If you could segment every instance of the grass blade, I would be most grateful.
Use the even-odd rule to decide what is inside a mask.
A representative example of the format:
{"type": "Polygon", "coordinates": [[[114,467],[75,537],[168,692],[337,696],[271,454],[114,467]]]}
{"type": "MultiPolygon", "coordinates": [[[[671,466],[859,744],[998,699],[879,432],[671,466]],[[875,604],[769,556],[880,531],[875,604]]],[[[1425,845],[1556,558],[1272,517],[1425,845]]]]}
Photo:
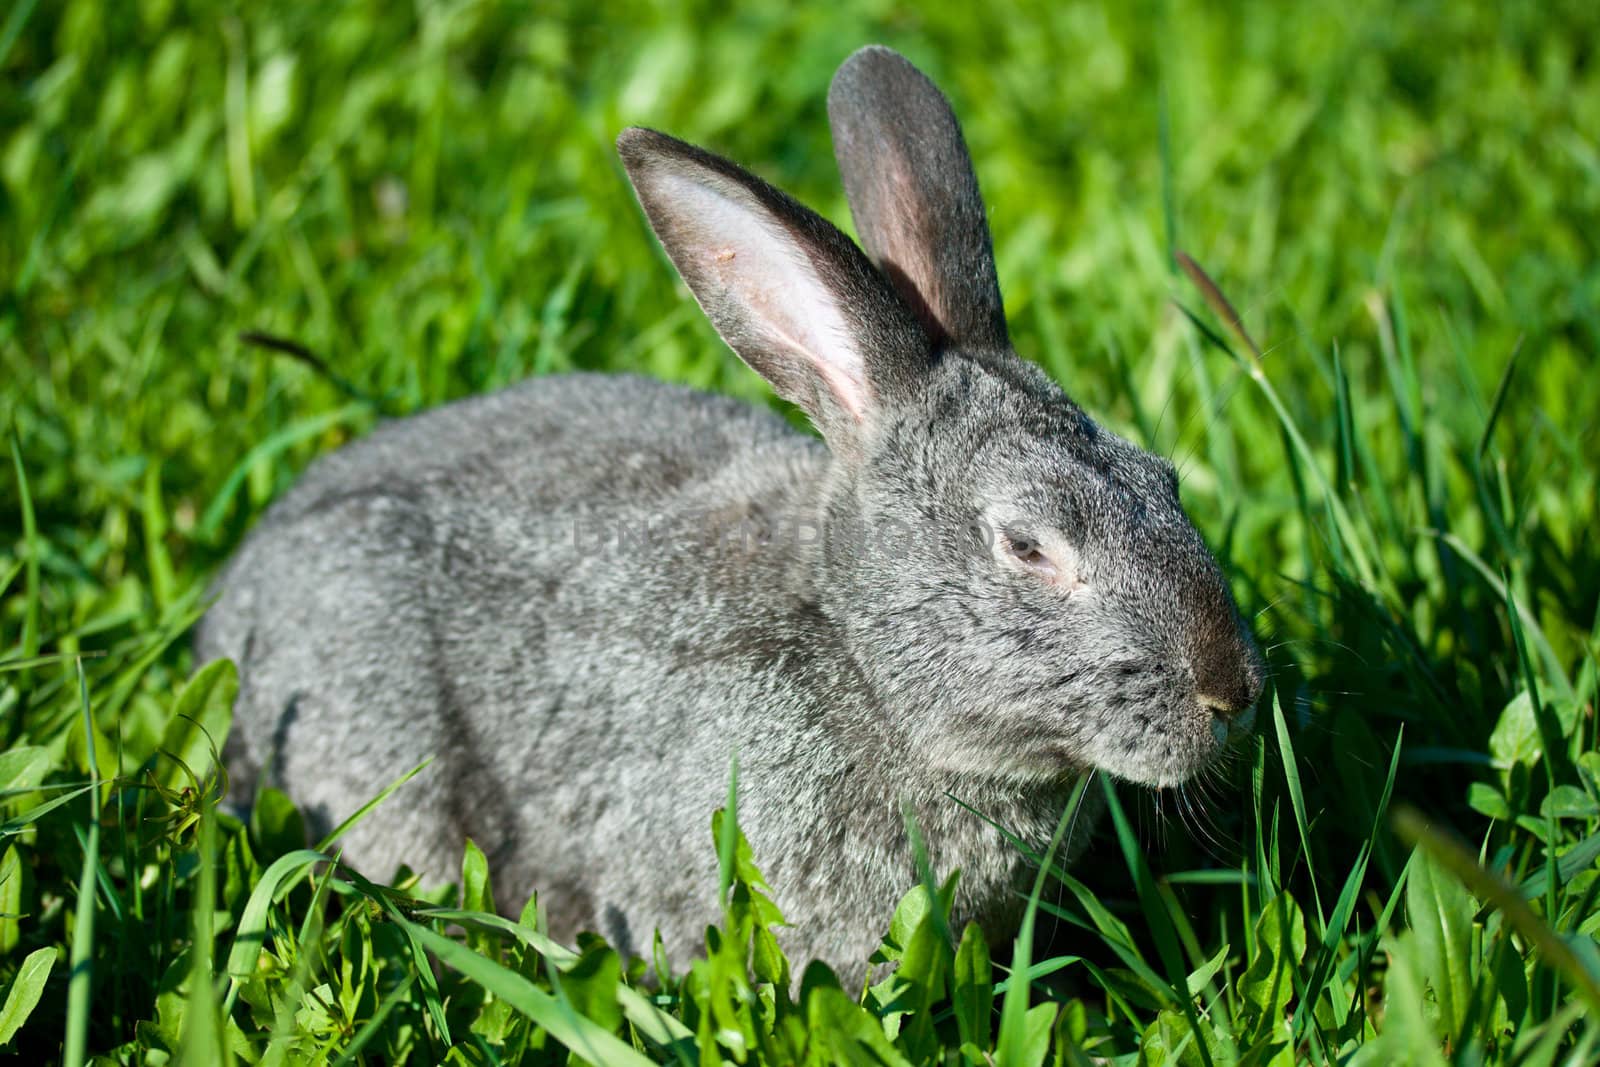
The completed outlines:
{"type": "Polygon", "coordinates": [[[361,1052],[380,1032],[385,1022],[396,1006],[403,1002],[417,979],[415,973],[407,976],[391,993],[384,997],[371,1017],[359,1028],[349,1044],[340,1053],[339,1057],[334,1061],[334,1067],[343,1067],[357,1061],[361,1052]]]}
{"type": "MultiPolygon", "coordinates": [[[[1091,772],[1080,778],[1063,810],[1051,840],[1045,852],[1016,937],[1012,963],[1013,974],[1028,975],[1031,969],[1031,956],[1035,922],[1046,879],[1053,859],[1075,821],[1090,782],[1096,776],[1091,772]]],[[[1002,1067],[1022,1063],[1025,1058],[1030,987],[1028,982],[1018,982],[1006,989],[1003,999],[995,1062],[1002,1067]]]]}
{"type": "Polygon", "coordinates": [[[77,1067],[87,1061],[87,1042],[91,1004],[95,908],[95,888],[98,878],[98,854],[100,831],[100,780],[94,745],[95,730],[90,705],[87,681],[81,659],[76,663],[90,782],[89,794],[91,814],[78,889],[76,920],[71,949],[71,965],[68,993],[67,1025],[62,1062],[69,1067],[77,1067]]]}
{"type": "Polygon", "coordinates": [[[238,992],[239,983],[253,974],[265,944],[269,910],[277,898],[279,889],[314,863],[333,861],[331,857],[315,850],[299,850],[279,857],[263,873],[240,914],[234,939],[224,968],[231,981],[222,1009],[225,1016],[231,1010],[238,992]]]}
{"type": "Polygon", "coordinates": [[[221,527],[233,499],[254,466],[274,457],[301,442],[316,437],[331,428],[355,420],[371,411],[366,403],[352,403],[306,419],[265,437],[245,454],[229,473],[203,514],[194,535],[201,542],[213,541],[221,527]]]}
{"type": "MultiPolygon", "coordinates": [[[[560,972],[566,972],[579,961],[579,954],[541,933],[496,914],[442,908],[417,910],[416,917],[474,926],[512,937],[539,954],[560,972]]],[[[648,998],[626,984],[617,986],[617,997],[625,1015],[643,1035],[664,1047],[671,1047],[685,1041],[693,1042],[694,1034],[677,1019],[663,1012],[648,998]]]]}
{"type": "Polygon", "coordinates": [[[1292,808],[1307,867],[1317,913],[1318,929],[1324,929],[1326,925],[1314,868],[1313,854],[1310,845],[1309,824],[1297,760],[1284,718],[1279,690],[1273,687],[1273,712],[1275,729],[1292,808]]]}
{"type": "Polygon", "coordinates": [[[560,1003],[557,998],[541,990],[526,978],[423,926],[400,919],[403,928],[441,962],[462,973],[542,1027],[559,1043],[593,1063],[614,1064],[624,1067],[647,1067],[651,1061],[610,1033],[560,1003]]]}
{"type": "Polygon", "coordinates": [[[314,846],[315,852],[325,852],[372,810],[389,798],[393,793],[429,766],[433,762],[433,757],[429,757],[391,783],[354,813],[343,821],[332,831],[314,846]]]}
{"type": "Polygon", "coordinates": [[[1203,1064],[1210,1067],[1212,1062],[1209,1044],[1203,1037],[1203,1030],[1187,988],[1187,973],[1178,939],[1169,915],[1154,885],[1154,878],[1134,836],[1110,778],[1105,778],[1103,782],[1107,805],[1124,858],[1133,877],[1141,911],[1148,923],[1167,975],[1166,983],[1172,999],[1181,1007],[1203,1064]]]}
{"type": "Polygon", "coordinates": [[[42,553],[31,494],[17,439],[14,433],[11,442],[11,451],[17,486],[23,530],[24,562],[25,570],[23,627],[18,658],[28,660],[38,656],[40,636],[40,560],[42,553]]]}

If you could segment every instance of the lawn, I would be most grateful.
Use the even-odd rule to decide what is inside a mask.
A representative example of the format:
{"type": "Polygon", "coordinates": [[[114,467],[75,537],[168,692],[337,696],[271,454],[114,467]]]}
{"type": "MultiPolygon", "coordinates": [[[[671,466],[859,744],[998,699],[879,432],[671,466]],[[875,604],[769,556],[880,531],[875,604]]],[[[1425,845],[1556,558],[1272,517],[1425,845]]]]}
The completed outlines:
{"type": "Polygon", "coordinates": [[[1600,9],[1591,2],[1272,5],[1237,2],[760,5],[597,3],[228,4],[206,0],[16,0],[0,17],[0,811],[0,1047],[32,1062],[511,1063],[789,1063],[1590,1063],[1600,1056],[1600,772],[1595,705],[1599,679],[1600,9]],[[989,946],[944,924],[934,871],[883,922],[894,976],[865,992],[772,958],[766,892],[730,821],[704,847],[721,851],[726,920],[706,960],[655,981],[596,938],[555,945],[531,905],[517,920],[486,915],[493,870],[466,844],[458,888],[381,887],[325,862],[287,799],[269,790],[239,819],[211,762],[228,729],[232,668],[197,670],[186,639],[217,567],[306,464],[387,418],[569,368],[631,370],[770,403],[767,388],[717,340],[652,240],[611,146],[624,125],[654,125],[741,161],[849,229],[823,111],[827,81],[843,56],[872,40],[898,47],[945,88],[963,121],[987,201],[1015,343],[1100,420],[1179,465],[1185,504],[1226,568],[1272,666],[1256,734],[1203,790],[1157,793],[1119,785],[1085,863],[1043,866],[1018,943],[989,946]],[[292,338],[312,359],[244,343],[245,330],[292,338]]]}

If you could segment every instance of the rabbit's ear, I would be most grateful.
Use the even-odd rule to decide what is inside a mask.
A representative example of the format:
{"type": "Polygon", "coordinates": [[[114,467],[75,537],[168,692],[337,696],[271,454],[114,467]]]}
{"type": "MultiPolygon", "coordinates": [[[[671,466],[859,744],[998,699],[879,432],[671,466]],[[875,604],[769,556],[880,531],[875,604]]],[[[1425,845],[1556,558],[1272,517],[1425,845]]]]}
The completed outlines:
{"type": "Polygon", "coordinates": [[[899,54],[882,46],[868,46],[852,54],[835,74],[827,99],[836,155],[859,236],[868,253],[918,315],[936,345],[951,343],[980,348],[1002,348],[1010,346],[984,207],[968,151],[948,101],[925,75],[899,54]]]}
{"type": "Polygon", "coordinates": [[[930,344],[914,317],[856,245],[829,222],[731,162],[655,131],[631,127],[620,135],[616,146],[651,226],[693,294],[726,342],[782,396],[804,409],[835,448],[855,440],[875,408],[921,382],[930,361],[930,344]]]}

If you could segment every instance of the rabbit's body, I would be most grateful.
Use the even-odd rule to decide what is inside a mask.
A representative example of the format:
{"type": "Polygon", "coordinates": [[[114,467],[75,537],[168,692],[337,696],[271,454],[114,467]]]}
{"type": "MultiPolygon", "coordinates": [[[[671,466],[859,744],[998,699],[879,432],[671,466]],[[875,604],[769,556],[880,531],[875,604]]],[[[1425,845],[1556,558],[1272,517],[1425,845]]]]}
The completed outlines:
{"type": "Polygon", "coordinates": [[[344,818],[402,772],[432,755],[430,770],[370,815],[346,838],[346,858],[381,877],[403,862],[436,878],[451,877],[469,835],[489,853],[502,908],[539,889],[559,936],[594,927],[625,949],[645,953],[657,927],[673,956],[695,951],[716,904],[710,813],[724,801],[730,757],[739,757],[739,820],[788,920],[789,954],[858,971],[917,872],[904,822],[916,820],[935,871],[962,870],[956,913],[1003,934],[1015,916],[1024,857],[989,820],[1042,847],[1076,776],[1092,767],[1155,786],[1183,782],[1217,754],[1260,690],[1259,659],[1216,563],[1181,510],[1172,466],[1098,427],[1044,373],[1011,353],[977,184],[954,120],[938,90],[896,54],[866,48],[842,67],[829,98],[839,164],[870,258],[832,225],[729,162],[648,130],[625,131],[618,148],[656,234],[724,339],[820,428],[823,442],[731,400],[633,378],[574,376],[541,380],[392,424],[318,463],[268,515],[228,569],[199,639],[200,655],[234,657],[242,677],[231,756],[239,780],[268,775],[326,827],[344,818]]]}
{"type": "Polygon", "coordinates": [[[235,658],[243,679],[230,758],[246,787],[265,765],[325,831],[409,768],[433,756],[430,770],[364,819],[344,841],[346,861],[383,877],[404,862],[435,881],[454,877],[467,836],[488,848],[502,909],[515,910],[538,885],[559,934],[596,928],[621,948],[644,953],[658,924],[670,949],[692,949],[716,911],[716,856],[708,815],[726,799],[730,755],[739,754],[740,814],[757,856],[808,954],[864,962],[881,930],[883,905],[917,878],[900,810],[905,800],[935,847],[939,869],[963,869],[963,900],[1004,894],[1020,869],[1021,854],[943,794],[948,791],[1032,839],[1047,839],[1065,794],[1028,795],[931,767],[855,667],[847,641],[818,606],[809,549],[821,545],[794,527],[815,522],[830,468],[827,450],[771,413],[724,398],[640,378],[576,375],[538,380],[391,424],[316,463],[271,511],[223,579],[224,597],[201,628],[199,655],[235,658]],[[738,564],[710,572],[673,558],[715,550],[738,564]],[[794,552],[762,546],[759,529],[794,539],[794,552]]]}

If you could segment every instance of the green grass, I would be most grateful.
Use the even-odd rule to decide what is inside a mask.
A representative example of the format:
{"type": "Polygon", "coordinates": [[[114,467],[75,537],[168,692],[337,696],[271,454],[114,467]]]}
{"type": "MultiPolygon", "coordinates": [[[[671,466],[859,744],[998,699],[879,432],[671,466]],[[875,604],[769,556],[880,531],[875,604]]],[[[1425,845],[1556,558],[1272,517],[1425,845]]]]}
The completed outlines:
{"type": "Polygon", "coordinates": [[[40,1061],[438,1063],[638,1062],[846,1062],[1161,1063],[1582,1063],[1600,1054],[1600,776],[1595,701],[1599,670],[1600,12],[1593,4],[886,4],[694,8],[630,3],[245,5],[22,0],[0,22],[0,426],[7,438],[0,518],[0,1045],[40,1061]],[[792,978],[766,930],[776,913],[730,819],[721,838],[727,919],[701,962],[653,986],[600,940],[552,944],[531,905],[516,922],[486,914],[491,870],[467,847],[460,888],[420,899],[331,866],[310,850],[293,805],[268,790],[245,823],[220,810],[211,756],[225,736],[234,681],[226,667],[196,675],[185,638],[211,573],[305,463],[394,415],[566,368],[629,369],[762,400],[765,387],[716,341],[649,238],[609,145],[624,124],[654,124],[738,159],[845,223],[822,104],[833,67],[867,40],[898,46],[947,89],[964,121],[988,199],[1015,341],[1105,422],[1178,462],[1189,509],[1227,566],[1273,664],[1258,735],[1206,790],[1157,797],[1118,787],[1087,864],[1041,877],[1029,906],[1034,942],[995,947],[945,925],[936,870],[884,922],[896,975],[860,997],[814,967],[792,978]],[[305,343],[326,369],[240,343],[242,330],[267,330],[305,343]],[[1215,293],[1179,265],[1181,250],[1216,281],[1215,293]]]}

